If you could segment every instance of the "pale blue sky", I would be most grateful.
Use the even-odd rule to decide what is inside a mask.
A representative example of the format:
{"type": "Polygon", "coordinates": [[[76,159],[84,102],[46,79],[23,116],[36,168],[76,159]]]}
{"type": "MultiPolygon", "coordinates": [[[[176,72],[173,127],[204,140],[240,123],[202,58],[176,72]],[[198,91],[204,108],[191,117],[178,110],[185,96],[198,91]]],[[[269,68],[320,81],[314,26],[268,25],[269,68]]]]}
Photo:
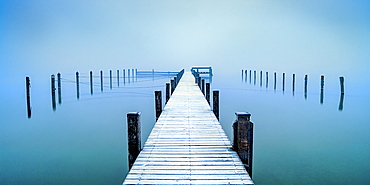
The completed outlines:
{"type": "Polygon", "coordinates": [[[323,1],[316,0],[310,1],[265,1],[255,0],[229,1],[223,0],[201,1],[170,0],[158,1],[56,1],[31,0],[27,1],[0,1],[1,22],[0,29],[1,69],[8,71],[17,69],[23,72],[39,70],[46,73],[65,72],[73,72],[77,70],[101,70],[129,68],[175,70],[196,65],[209,65],[214,67],[215,72],[228,71],[238,72],[241,68],[286,72],[293,72],[342,75],[353,73],[364,73],[370,71],[370,1],[335,0],[323,1]]]}

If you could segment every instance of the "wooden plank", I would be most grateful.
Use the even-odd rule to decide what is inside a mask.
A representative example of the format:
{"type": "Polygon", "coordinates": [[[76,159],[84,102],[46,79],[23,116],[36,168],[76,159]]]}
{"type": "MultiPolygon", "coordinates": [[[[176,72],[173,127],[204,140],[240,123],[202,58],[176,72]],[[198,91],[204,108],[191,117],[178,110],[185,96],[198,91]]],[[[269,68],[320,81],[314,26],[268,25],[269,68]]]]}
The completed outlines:
{"type": "Polygon", "coordinates": [[[254,184],[244,167],[237,154],[231,150],[231,143],[225,133],[199,88],[194,82],[194,78],[190,72],[185,72],[176,89],[168,101],[143,148],[126,178],[123,184],[254,184]]]}

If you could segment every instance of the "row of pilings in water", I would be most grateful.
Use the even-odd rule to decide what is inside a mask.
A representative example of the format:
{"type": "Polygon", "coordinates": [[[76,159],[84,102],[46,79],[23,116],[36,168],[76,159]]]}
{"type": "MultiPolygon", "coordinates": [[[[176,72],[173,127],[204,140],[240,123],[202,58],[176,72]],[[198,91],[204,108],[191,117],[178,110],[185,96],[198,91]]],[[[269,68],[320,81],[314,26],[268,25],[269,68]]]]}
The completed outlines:
{"type": "MultiPolygon", "coordinates": [[[[76,95],[77,99],[80,99],[80,84],[86,84],[79,79],[84,78],[89,78],[90,94],[93,95],[94,93],[94,78],[100,78],[98,84],[100,84],[100,91],[103,92],[104,90],[104,79],[109,78],[109,88],[112,89],[113,87],[113,79],[116,79],[117,87],[120,87],[120,84],[132,83],[137,82],[139,77],[146,78],[150,78],[154,81],[155,77],[159,75],[162,76],[168,76],[177,74],[179,72],[160,72],[153,69],[148,71],[139,71],[136,69],[126,69],[128,70],[123,69],[120,74],[120,70],[117,70],[115,76],[114,75],[112,70],[109,71],[109,77],[104,76],[102,70],[100,71],[98,76],[94,76],[92,71],[89,72],[88,76],[83,76],[77,71],[75,74],[75,81],[65,79],[63,80],[72,82],[76,84],[76,95]]],[[[52,101],[51,99],[52,108],[55,112],[57,103],[60,104],[62,103],[62,78],[60,73],[57,73],[57,75],[51,74],[51,93],[52,101]]],[[[26,97],[27,115],[30,119],[32,113],[31,108],[31,92],[30,88],[31,86],[30,77],[26,76],[26,97]]]]}
{"type": "MultiPolygon", "coordinates": [[[[253,79],[253,84],[256,85],[257,81],[257,71],[255,70],[250,70],[242,69],[242,80],[246,82],[247,82],[248,80],[251,85],[253,79]]],[[[339,79],[340,89],[340,98],[338,110],[343,110],[344,92],[344,77],[340,75],[339,79]]],[[[325,76],[321,74],[320,81],[320,103],[323,104],[324,100],[324,92],[325,76]]],[[[308,74],[304,75],[304,98],[307,99],[308,79],[308,74]]],[[[296,74],[293,73],[292,76],[292,83],[291,81],[293,95],[294,95],[296,88],[296,74]]],[[[275,92],[277,88],[277,74],[275,71],[273,74],[273,88],[275,92]]],[[[282,73],[282,91],[285,92],[286,80],[286,73],[282,73]]],[[[267,89],[269,85],[269,72],[265,71],[265,85],[267,89]]],[[[262,88],[263,84],[263,71],[259,71],[259,79],[260,85],[262,88]]]]}

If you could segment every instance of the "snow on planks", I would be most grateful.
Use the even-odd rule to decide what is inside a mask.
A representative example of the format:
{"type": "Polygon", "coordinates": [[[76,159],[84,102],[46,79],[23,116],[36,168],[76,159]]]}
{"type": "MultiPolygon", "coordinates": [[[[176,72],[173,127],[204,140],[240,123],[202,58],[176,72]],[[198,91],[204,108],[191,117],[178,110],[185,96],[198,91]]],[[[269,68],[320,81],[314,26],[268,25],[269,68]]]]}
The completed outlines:
{"type": "Polygon", "coordinates": [[[194,82],[195,80],[190,72],[186,72],[183,76],[175,91],[163,110],[142,150],[131,169],[123,184],[254,184],[252,180],[245,169],[236,152],[232,151],[230,142],[199,88],[194,82]]]}

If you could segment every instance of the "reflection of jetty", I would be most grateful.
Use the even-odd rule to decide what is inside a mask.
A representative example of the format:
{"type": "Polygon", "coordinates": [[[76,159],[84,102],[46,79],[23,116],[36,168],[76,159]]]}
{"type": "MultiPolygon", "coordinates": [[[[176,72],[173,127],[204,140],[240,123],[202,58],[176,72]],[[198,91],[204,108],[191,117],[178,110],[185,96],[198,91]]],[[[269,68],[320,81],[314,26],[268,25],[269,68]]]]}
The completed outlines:
{"type": "Polygon", "coordinates": [[[136,147],[138,156],[134,156],[129,153],[129,159],[136,159],[132,167],[123,184],[254,184],[245,167],[251,169],[252,164],[247,162],[249,166],[242,163],[246,161],[252,161],[247,156],[252,153],[252,141],[247,139],[254,138],[250,131],[253,130],[253,123],[249,121],[251,115],[247,113],[237,113],[237,122],[234,123],[234,127],[241,133],[242,130],[249,129],[249,132],[242,134],[234,133],[234,147],[224,132],[219,122],[206,99],[196,83],[194,78],[189,72],[185,72],[177,85],[175,90],[158,119],[151,133],[142,150],[140,152],[140,126],[135,127],[134,125],[140,125],[140,113],[128,113],[128,131],[129,133],[128,140],[139,146],[129,145],[129,151],[136,147]],[[232,148],[238,148],[240,153],[233,151],[232,148]],[[235,143],[235,139],[241,142],[235,143]]]}

